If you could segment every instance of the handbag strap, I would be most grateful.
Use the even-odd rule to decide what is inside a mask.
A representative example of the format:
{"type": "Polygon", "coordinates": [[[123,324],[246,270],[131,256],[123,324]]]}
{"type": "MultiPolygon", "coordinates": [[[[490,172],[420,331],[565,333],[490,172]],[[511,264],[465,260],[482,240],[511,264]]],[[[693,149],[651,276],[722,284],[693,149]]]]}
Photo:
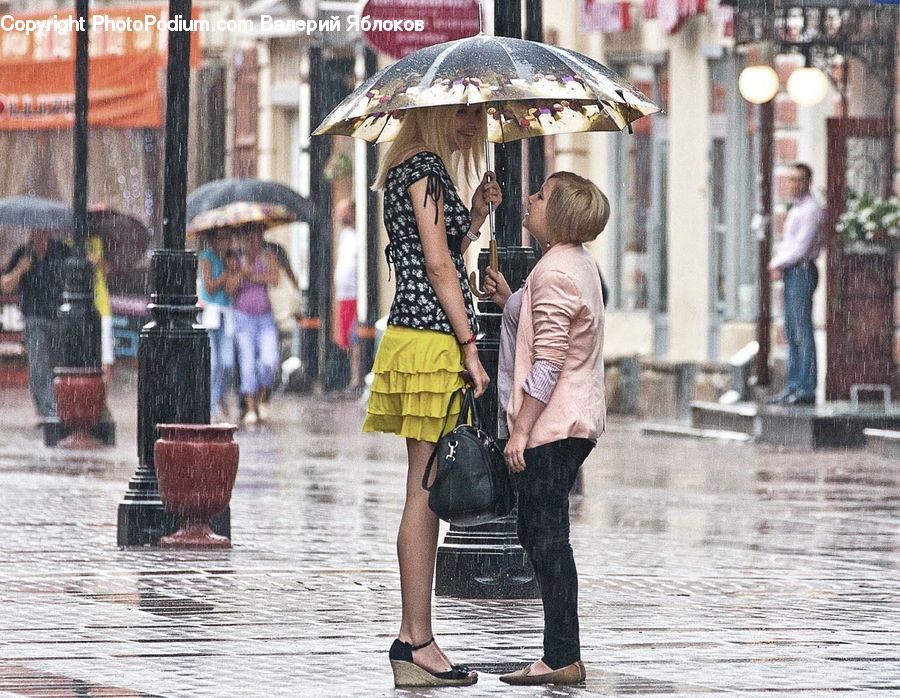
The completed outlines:
{"type": "MultiPolygon", "coordinates": [[[[428,461],[423,475],[422,484],[423,489],[430,492],[433,486],[429,487],[427,483],[434,463],[437,455],[437,443],[428,461]]],[[[451,414],[454,401],[457,395],[455,390],[450,396],[448,404],[447,412],[444,419],[444,423],[439,441],[450,432],[446,432],[447,421],[451,414]]],[[[460,413],[461,418],[465,413],[469,390],[466,390],[466,395],[463,401],[463,406],[460,413]]],[[[462,419],[457,421],[457,426],[462,423],[462,419]]]]}
{"type": "Polygon", "coordinates": [[[473,388],[467,386],[464,390],[464,396],[463,403],[456,426],[470,423],[474,428],[481,429],[481,421],[480,414],[478,410],[473,388]]]}

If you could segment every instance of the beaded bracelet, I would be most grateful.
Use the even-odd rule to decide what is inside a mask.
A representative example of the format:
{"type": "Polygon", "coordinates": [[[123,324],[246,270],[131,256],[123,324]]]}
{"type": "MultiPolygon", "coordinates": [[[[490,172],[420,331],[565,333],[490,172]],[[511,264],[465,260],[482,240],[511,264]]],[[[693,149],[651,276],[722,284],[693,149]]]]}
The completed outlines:
{"type": "Polygon", "coordinates": [[[459,345],[464,346],[475,343],[477,339],[475,334],[472,334],[469,338],[464,341],[461,341],[459,345]]]}

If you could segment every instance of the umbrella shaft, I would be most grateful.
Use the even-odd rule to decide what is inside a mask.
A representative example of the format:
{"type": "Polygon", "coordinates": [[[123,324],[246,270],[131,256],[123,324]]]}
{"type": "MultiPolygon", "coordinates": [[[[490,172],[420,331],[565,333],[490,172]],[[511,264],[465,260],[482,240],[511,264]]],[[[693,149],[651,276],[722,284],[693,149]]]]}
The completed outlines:
{"type": "MultiPolygon", "coordinates": [[[[488,208],[488,218],[490,234],[490,240],[495,241],[494,209],[493,203],[489,201],[488,208]]],[[[487,170],[491,170],[489,146],[487,138],[484,139],[484,153],[486,168],[487,170]]]]}

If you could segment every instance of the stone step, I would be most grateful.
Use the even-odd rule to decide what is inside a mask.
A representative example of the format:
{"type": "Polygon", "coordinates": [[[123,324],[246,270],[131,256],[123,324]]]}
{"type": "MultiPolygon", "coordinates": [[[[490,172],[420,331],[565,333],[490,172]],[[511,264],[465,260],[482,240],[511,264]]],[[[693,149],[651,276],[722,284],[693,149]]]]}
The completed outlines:
{"type": "Polygon", "coordinates": [[[863,430],[866,446],[866,450],[891,458],[896,458],[900,459],[900,431],[895,430],[867,428],[863,430]]]}
{"type": "Polygon", "coordinates": [[[722,430],[742,433],[753,436],[756,432],[757,407],[755,403],[744,402],[727,405],[714,402],[692,401],[690,405],[691,411],[691,423],[693,427],[700,429],[722,430]]]}
{"type": "Polygon", "coordinates": [[[751,441],[751,436],[746,433],[728,430],[700,428],[682,425],[671,424],[645,423],[640,426],[642,434],[690,438],[694,438],[743,443],[751,441]]]}
{"type": "Polygon", "coordinates": [[[759,415],[760,430],[757,437],[760,442],[799,448],[859,448],[865,445],[864,429],[891,430],[900,430],[900,410],[894,409],[890,411],[851,407],[849,403],[831,402],[823,405],[798,407],[764,406],[759,415]]]}

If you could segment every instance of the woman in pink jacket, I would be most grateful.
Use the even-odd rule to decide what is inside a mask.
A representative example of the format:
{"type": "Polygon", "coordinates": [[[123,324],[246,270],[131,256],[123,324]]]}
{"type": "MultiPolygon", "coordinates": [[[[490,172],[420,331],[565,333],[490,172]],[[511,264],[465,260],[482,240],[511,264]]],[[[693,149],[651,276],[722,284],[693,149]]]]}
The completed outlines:
{"type": "Polygon", "coordinates": [[[569,172],[551,174],[538,192],[530,196],[523,224],[545,251],[521,289],[513,295],[501,274],[489,271],[486,289],[504,310],[498,383],[499,403],[505,411],[509,437],[504,453],[509,470],[515,474],[518,492],[518,536],[532,563],[541,590],[544,612],[544,657],[524,669],[501,677],[502,682],[517,685],[581,683],[586,677],[581,659],[577,607],[577,572],[569,539],[568,497],[579,468],[604,430],[606,414],[602,357],[604,314],[600,276],[596,263],[584,244],[597,238],[609,219],[608,199],[592,182],[569,172]]]}

